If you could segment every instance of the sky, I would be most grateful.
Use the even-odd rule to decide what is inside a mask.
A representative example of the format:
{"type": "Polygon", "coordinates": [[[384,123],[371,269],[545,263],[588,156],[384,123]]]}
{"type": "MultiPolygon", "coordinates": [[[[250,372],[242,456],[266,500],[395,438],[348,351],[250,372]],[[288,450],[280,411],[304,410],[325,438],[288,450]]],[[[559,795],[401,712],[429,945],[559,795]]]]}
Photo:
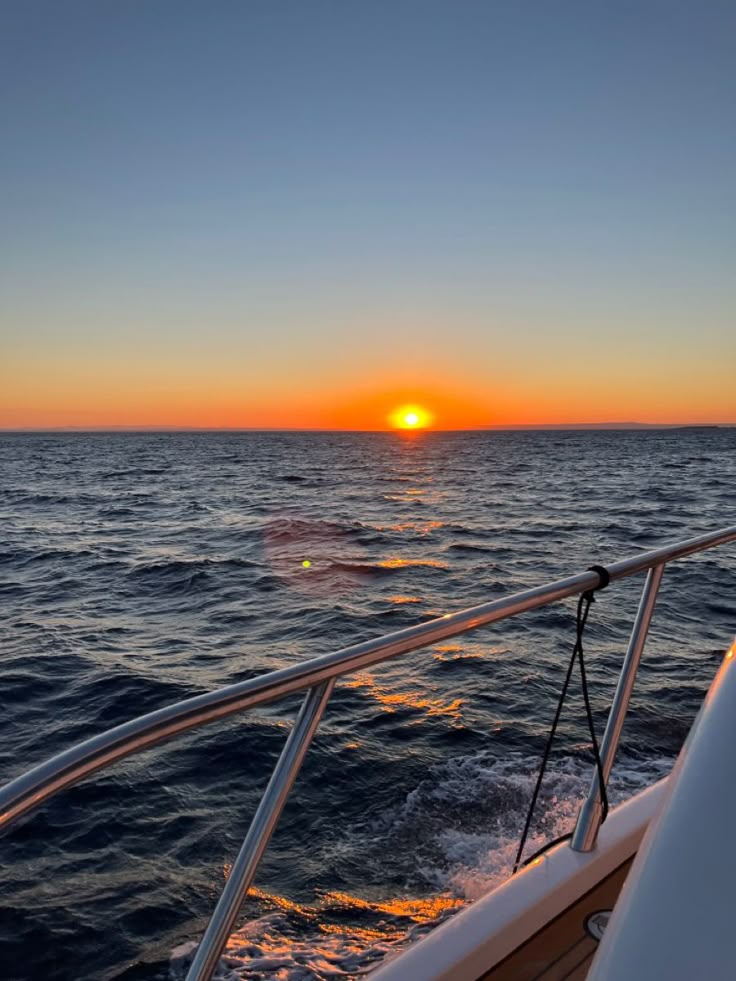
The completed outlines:
{"type": "Polygon", "coordinates": [[[237,0],[122,0],[118,2],[3,0],[0,14],[0,427],[192,426],[381,429],[399,404],[424,406],[439,428],[586,422],[736,423],[736,59],[736,5],[730,0],[535,0],[237,0]]]}

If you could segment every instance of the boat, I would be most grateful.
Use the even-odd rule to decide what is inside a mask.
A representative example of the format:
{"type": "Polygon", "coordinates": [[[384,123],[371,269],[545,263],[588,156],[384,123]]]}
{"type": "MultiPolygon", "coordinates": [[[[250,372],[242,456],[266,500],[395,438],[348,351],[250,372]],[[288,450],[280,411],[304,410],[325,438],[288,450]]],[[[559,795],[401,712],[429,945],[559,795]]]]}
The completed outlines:
{"type": "Polygon", "coordinates": [[[736,860],[729,839],[736,807],[736,640],[728,649],[671,774],[606,813],[606,790],[666,564],[736,541],[736,527],[729,527],[563,578],[167,706],[88,739],[19,776],[0,790],[0,827],[3,831],[68,787],[121,760],[190,730],[302,691],[306,695],[188,972],[187,981],[209,981],[213,976],[265,850],[338,679],[375,664],[570,597],[590,600],[594,591],[636,574],[645,574],[645,582],[591,780],[572,835],[539,853],[490,893],[453,916],[427,936],[379,966],[370,976],[377,981],[602,981],[640,979],[683,981],[704,977],[717,981],[736,978],[732,920],[736,896],[736,860]]]}

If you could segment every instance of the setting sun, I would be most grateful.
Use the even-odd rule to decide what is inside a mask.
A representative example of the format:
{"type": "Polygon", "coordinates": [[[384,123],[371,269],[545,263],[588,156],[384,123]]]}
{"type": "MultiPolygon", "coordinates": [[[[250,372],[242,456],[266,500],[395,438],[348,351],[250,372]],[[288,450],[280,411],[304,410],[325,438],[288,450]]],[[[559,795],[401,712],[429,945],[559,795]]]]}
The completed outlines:
{"type": "Polygon", "coordinates": [[[432,421],[432,416],[428,411],[421,407],[414,405],[403,405],[390,414],[390,421],[393,427],[400,429],[419,429],[427,427],[432,421]]]}

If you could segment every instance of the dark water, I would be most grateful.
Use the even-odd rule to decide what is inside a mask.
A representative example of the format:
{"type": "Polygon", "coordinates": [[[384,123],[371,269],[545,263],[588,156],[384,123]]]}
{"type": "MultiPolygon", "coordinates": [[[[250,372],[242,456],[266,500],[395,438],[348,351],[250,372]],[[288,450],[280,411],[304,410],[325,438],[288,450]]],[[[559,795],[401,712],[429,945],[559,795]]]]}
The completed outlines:
{"type": "MultiPolygon", "coordinates": [[[[735,522],[736,429],[628,432],[413,434],[6,434],[0,437],[0,656],[2,660],[1,780],[111,725],[179,699],[605,561],[735,522]]],[[[233,938],[223,978],[326,978],[352,976],[500,881],[508,868],[573,637],[573,604],[565,602],[349,678],[339,684],[248,902],[242,930],[233,938]]],[[[293,700],[176,740],[64,793],[0,841],[3,861],[0,919],[4,978],[42,979],[181,978],[188,944],[199,937],[285,736],[293,700]]],[[[667,570],[616,773],[614,795],[620,798],[667,772],[733,631],[734,549],[727,548],[678,563],[667,570]]],[[[602,725],[642,580],[612,586],[592,609],[586,646],[598,725],[602,725]]],[[[588,748],[578,696],[571,699],[540,810],[534,843],[567,827],[589,775],[588,748]]]]}

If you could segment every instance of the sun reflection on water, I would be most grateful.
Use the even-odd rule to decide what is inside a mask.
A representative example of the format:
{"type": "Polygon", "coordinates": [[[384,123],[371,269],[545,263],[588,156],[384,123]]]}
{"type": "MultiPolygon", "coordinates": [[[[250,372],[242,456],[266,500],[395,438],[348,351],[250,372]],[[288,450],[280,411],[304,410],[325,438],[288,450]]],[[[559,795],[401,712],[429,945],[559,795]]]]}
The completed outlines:
{"type": "Polygon", "coordinates": [[[375,530],[383,532],[384,531],[403,532],[412,531],[421,535],[426,535],[430,532],[444,527],[445,522],[436,520],[428,521],[404,521],[388,525],[374,525],[375,530]]]}
{"type": "Polygon", "coordinates": [[[337,903],[341,906],[357,909],[374,910],[387,914],[400,917],[405,917],[419,923],[433,921],[444,911],[464,905],[463,900],[446,895],[441,895],[426,897],[397,897],[380,901],[368,901],[344,892],[336,891],[330,891],[322,894],[324,899],[332,903],[337,903]]]}
{"type": "Polygon", "coordinates": [[[365,673],[359,673],[344,683],[347,688],[362,689],[379,703],[386,712],[394,712],[401,707],[423,712],[432,717],[441,716],[448,716],[456,722],[462,721],[461,708],[463,704],[463,699],[457,698],[447,701],[434,697],[430,697],[425,693],[417,691],[411,692],[399,692],[385,688],[376,684],[372,675],[365,673]]]}
{"type": "MultiPolygon", "coordinates": [[[[346,909],[373,911],[393,916],[411,919],[415,922],[422,923],[433,921],[443,912],[464,905],[464,900],[445,894],[422,897],[395,897],[378,900],[370,900],[339,890],[319,890],[319,902],[315,905],[302,904],[281,895],[252,886],[247,894],[249,898],[256,899],[285,912],[296,913],[307,918],[319,918],[327,908],[339,907],[342,911],[346,909]]],[[[333,927],[320,923],[320,928],[327,932],[334,932],[342,927],[333,927]]],[[[230,866],[226,866],[229,875],[230,866]]]]}
{"type": "Polygon", "coordinates": [[[447,569],[447,564],[435,559],[428,558],[416,559],[405,559],[397,557],[394,557],[377,562],[378,566],[385,569],[394,569],[414,567],[429,567],[441,569],[447,569]]]}
{"type": "MultiPolygon", "coordinates": [[[[246,971],[243,977],[292,978],[296,967],[300,977],[305,969],[314,977],[349,976],[364,973],[386,956],[427,931],[432,925],[466,904],[463,900],[446,894],[427,897],[399,897],[371,900],[340,891],[318,892],[315,903],[311,905],[296,902],[284,896],[253,887],[247,895],[261,905],[261,912],[257,918],[247,922],[228,938],[225,951],[228,967],[246,971]],[[306,935],[298,939],[293,936],[295,918],[309,922],[306,935]],[[359,925],[345,920],[372,916],[373,922],[359,925]]],[[[179,953],[191,955],[197,944],[193,944],[179,953]]]]}

